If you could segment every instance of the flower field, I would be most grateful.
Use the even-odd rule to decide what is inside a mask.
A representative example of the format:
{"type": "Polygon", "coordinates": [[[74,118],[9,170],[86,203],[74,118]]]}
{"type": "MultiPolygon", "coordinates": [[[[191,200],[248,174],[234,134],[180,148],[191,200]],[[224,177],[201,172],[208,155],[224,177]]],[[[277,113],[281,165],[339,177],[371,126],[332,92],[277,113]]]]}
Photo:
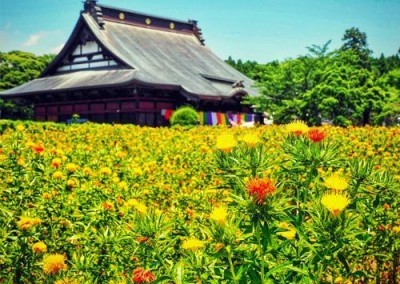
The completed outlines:
{"type": "Polygon", "coordinates": [[[400,283],[400,128],[367,127],[363,128],[341,128],[328,126],[311,130],[299,121],[285,126],[269,126],[254,128],[199,127],[190,129],[170,128],[150,128],[127,125],[102,125],[94,124],[70,125],[2,121],[0,127],[0,283],[321,283],[400,283]]]}

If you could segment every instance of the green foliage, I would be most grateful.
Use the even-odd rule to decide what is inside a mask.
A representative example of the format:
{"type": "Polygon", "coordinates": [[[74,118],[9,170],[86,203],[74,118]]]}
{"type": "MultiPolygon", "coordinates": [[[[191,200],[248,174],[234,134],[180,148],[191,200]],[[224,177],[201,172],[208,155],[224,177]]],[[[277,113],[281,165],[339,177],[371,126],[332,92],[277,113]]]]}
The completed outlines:
{"type": "Polygon", "coordinates": [[[364,68],[368,68],[370,66],[370,62],[369,57],[372,51],[368,49],[367,36],[365,32],[361,32],[358,28],[353,27],[346,30],[343,36],[342,40],[344,43],[341,49],[345,51],[347,50],[351,50],[356,53],[359,60],[358,65],[364,68]]]}
{"type": "Polygon", "coordinates": [[[0,90],[4,90],[12,88],[20,85],[36,78],[40,75],[40,74],[53,59],[55,55],[49,55],[37,56],[31,53],[20,51],[12,51],[7,53],[0,53],[0,90]]]}
{"type": "MultiPolygon", "coordinates": [[[[391,173],[378,170],[372,159],[344,159],[340,155],[343,146],[330,139],[314,142],[309,136],[288,134],[281,145],[284,159],[275,165],[271,153],[265,150],[262,144],[250,147],[240,142],[230,151],[222,150],[216,153],[217,164],[227,183],[233,189],[231,195],[234,206],[242,215],[249,215],[254,217],[242,221],[242,230],[246,233],[251,232],[252,237],[245,241],[253,243],[253,257],[246,267],[247,275],[242,275],[243,282],[232,281],[232,283],[249,283],[244,280],[249,278],[258,283],[341,283],[374,280],[380,284],[380,277],[397,283],[394,272],[397,268],[398,248],[398,237],[390,232],[392,225],[387,225],[398,219],[397,212],[392,212],[391,207],[396,202],[394,196],[399,196],[399,190],[391,173]],[[265,180],[266,176],[278,181],[276,193],[255,204],[249,201],[250,186],[249,179],[265,180]],[[348,203],[343,211],[331,209],[338,205],[332,201],[331,205],[325,201],[335,196],[345,196],[348,203]],[[342,181],[347,180],[342,192],[337,188],[338,182],[328,183],[329,178],[341,176],[342,181]],[[250,164],[255,166],[251,174],[247,168],[250,164]],[[384,262],[389,269],[384,272],[384,262]]],[[[238,263],[234,269],[240,270],[246,264],[238,263]]],[[[233,256],[239,251],[233,243],[233,256]]]]}
{"type": "Polygon", "coordinates": [[[6,118],[13,119],[17,118],[20,119],[31,119],[33,116],[33,106],[27,103],[23,100],[19,99],[8,100],[4,100],[0,99],[0,118],[6,118]]]}
{"type": "MultiPolygon", "coordinates": [[[[387,57],[381,56],[377,59],[371,58],[371,52],[367,47],[367,36],[356,28],[347,29],[343,38],[344,43],[341,49],[328,52],[330,41],[320,46],[314,45],[307,47],[309,54],[280,62],[275,61],[267,64],[256,64],[252,70],[246,70],[246,74],[255,80],[261,92],[261,96],[253,98],[246,98],[247,103],[254,105],[259,109],[273,115],[274,123],[287,123],[294,119],[301,119],[312,125],[318,125],[327,122],[342,126],[354,125],[381,124],[391,125],[397,123],[397,119],[400,115],[399,104],[400,83],[398,70],[400,65],[400,58],[398,54],[387,57]]],[[[236,62],[230,58],[228,62],[240,71],[243,71],[243,64],[240,60],[236,62]]]]}
{"type": "Polygon", "coordinates": [[[183,106],[175,111],[171,117],[171,125],[176,126],[176,125],[183,126],[193,126],[198,125],[199,117],[198,119],[198,114],[196,110],[189,106],[183,106]]]}
{"type": "MultiPolygon", "coordinates": [[[[7,53],[0,53],[0,91],[13,88],[23,84],[38,77],[40,74],[53,59],[55,55],[47,55],[37,56],[31,53],[19,51],[12,51],[7,53]]],[[[1,117],[27,119],[32,118],[33,114],[33,109],[31,105],[26,103],[24,100],[18,99],[8,100],[0,99],[0,103],[1,117]]]]}

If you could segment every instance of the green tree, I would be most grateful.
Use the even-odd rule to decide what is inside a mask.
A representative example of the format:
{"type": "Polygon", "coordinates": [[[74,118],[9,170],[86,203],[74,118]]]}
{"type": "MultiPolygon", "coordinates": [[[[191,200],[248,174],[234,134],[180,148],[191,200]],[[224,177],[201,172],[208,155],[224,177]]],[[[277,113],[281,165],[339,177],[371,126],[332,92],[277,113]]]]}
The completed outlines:
{"type": "Polygon", "coordinates": [[[53,60],[54,56],[50,55],[37,56],[31,53],[20,51],[12,51],[7,53],[0,53],[0,90],[9,89],[23,84],[38,77],[48,64],[53,60]]]}
{"type": "Polygon", "coordinates": [[[342,38],[343,44],[341,49],[344,51],[352,50],[358,55],[359,61],[359,65],[364,68],[370,68],[370,60],[369,62],[371,51],[368,47],[367,39],[367,35],[365,32],[361,32],[358,28],[353,27],[346,30],[342,38]]]}
{"type": "MultiPolygon", "coordinates": [[[[54,59],[54,55],[47,55],[37,56],[31,53],[20,51],[12,51],[7,53],[0,53],[0,91],[16,87],[36,78],[37,78],[50,62],[54,59]]],[[[2,98],[0,102],[1,117],[14,118],[30,118],[33,114],[32,106],[20,99],[7,99],[2,98]]]]}
{"type": "Polygon", "coordinates": [[[381,88],[386,90],[387,94],[387,100],[383,104],[381,112],[375,117],[375,123],[384,123],[387,125],[400,124],[400,114],[400,68],[391,71],[378,79],[377,83],[381,88]]]}
{"type": "Polygon", "coordinates": [[[249,103],[255,105],[258,109],[272,113],[276,123],[286,123],[294,119],[301,119],[312,125],[318,125],[325,121],[330,121],[336,125],[347,126],[351,124],[358,125],[381,123],[382,119],[377,119],[384,108],[389,109],[388,101],[393,102],[393,87],[390,92],[384,83],[378,83],[380,77],[379,73],[359,66],[359,54],[353,50],[336,50],[327,54],[326,45],[319,47],[315,45],[308,49],[311,54],[293,59],[289,59],[277,64],[268,64],[258,67],[260,78],[258,82],[262,95],[258,97],[248,99],[249,103]]]}

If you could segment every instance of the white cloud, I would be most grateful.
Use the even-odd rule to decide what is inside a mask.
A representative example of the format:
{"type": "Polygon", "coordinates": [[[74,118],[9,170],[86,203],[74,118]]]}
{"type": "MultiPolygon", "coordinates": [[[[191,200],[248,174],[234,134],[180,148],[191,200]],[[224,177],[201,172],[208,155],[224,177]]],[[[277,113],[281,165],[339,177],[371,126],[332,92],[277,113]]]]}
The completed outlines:
{"type": "Polygon", "coordinates": [[[61,44],[57,46],[50,50],[50,53],[53,54],[57,54],[61,51],[64,46],[64,44],[61,44]]]}
{"type": "Polygon", "coordinates": [[[48,32],[40,31],[40,32],[33,34],[30,35],[28,39],[28,40],[23,43],[23,46],[27,46],[28,47],[38,45],[38,44],[40,40],[48,35],[48,32]]]}

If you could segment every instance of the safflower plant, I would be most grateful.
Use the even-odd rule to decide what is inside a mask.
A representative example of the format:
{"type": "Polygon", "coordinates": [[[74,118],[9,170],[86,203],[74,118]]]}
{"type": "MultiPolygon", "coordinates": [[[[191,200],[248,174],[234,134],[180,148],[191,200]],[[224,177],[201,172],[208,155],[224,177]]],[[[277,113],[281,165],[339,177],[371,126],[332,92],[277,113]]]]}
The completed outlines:
{"type": "Polygon", "coordinates": [[[399,207],[400,155],[398,151],[400,128],[366,127],[341,128],[328,126],[311,129],[300,120],[285,126],[258,127],[251,129],[201,126],[189,129],[171,128],[151,128],[128,125],[99,125],[95,124],[71,125],[10,121],[1,120],[0,153],[0,283],[287,283],[399,283],[400,220],[399,207]]]}

